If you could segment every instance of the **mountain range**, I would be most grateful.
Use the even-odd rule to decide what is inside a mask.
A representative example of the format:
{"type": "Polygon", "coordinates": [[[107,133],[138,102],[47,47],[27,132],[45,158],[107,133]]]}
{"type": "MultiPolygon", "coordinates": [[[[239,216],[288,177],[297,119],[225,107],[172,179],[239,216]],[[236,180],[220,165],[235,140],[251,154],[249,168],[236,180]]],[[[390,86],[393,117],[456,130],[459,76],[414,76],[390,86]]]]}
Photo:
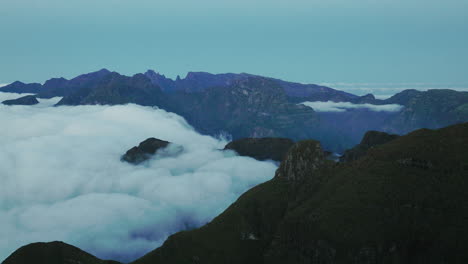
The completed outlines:
{"type": "Polygon", "coordinates": [[[63,97],[57,105],[72,105],[105,104],[109,105],[133,103],[146,106],[155,106],[182,116],[199,132],[210,135],[230,135],[234,139],[249,137],[278,137],[289,138],[295,141],[312,138],[321,141],[325,149],[335,152],[341,152],[357,144],[367,130],[382,131],[400,135],[422,128],[434,129],[468,121],[468,93],[442,89],[425,91],[405,90],[385,100],[376,99],[372,94],[359,96],[320,85],[295,83],[272,78],[244,73],[211,74],[204,72],[189,72],[185,78],[178,77],[173,80],[151,70],[130,77],[103,69],[98,71],[82,75],[69,80],[62,78],[53,78],[42,84],[35,83],[27,84],[18,81],[0,88],[1,92],[33,93],[39,98],[63,97]],[[318,102],[345,102],[354,105],[362,105],[381,106],[390,104],[402,106],[400,111],[376,111],[365,107],[361,107],[332,112],[316,109],[300,104],[304,102],[318,102]]]}

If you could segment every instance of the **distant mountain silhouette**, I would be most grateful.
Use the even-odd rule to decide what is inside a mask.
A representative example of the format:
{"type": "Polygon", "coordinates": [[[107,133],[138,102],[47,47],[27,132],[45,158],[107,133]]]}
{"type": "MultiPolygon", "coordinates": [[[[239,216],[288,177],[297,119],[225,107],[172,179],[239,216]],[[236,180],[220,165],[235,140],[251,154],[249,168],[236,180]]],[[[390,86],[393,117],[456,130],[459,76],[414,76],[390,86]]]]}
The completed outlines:
{"type": "Polygon", "coordinates": [[[229,134],[235,139],[247,137],[285,137],[295,141],[310,138],[314,138],[321,141],[325,149],[337,152],[341,152],[357,144],[368,130],[382,131],[394,134],[404,134],[417,129],[424,128],[434,129],[468,121],[468,92],[459,92],[451,90],[431,90],[427,91],[405,90],[385,100],[376,99],[372,94],[359,96],[319,85],[294,83],[272,78],[244,73],[213,74],[204,72],[189,72],[185,78],[179,77],[173,80],[151,70],[129,77],[103,69],[97,72],[81,75],[73,79],[55,78],[47,81],[44,85],[16,82],[1,88],[0,91],[21,93],[34,92],[38,98],[64,97],[57,105],[116,104],[133,103],[148,106],[156,106],[182,116],[199,132],[210,135],[229,134]],[[398,104],[403,106],[402,110],[396,112],[374,111],[367,109],[351,109],[341,112],[315,112],[312,108],[297,104],[307,101],[320,101],[347,102],[355,104],[371,104],[375,105],[398,104]]]}

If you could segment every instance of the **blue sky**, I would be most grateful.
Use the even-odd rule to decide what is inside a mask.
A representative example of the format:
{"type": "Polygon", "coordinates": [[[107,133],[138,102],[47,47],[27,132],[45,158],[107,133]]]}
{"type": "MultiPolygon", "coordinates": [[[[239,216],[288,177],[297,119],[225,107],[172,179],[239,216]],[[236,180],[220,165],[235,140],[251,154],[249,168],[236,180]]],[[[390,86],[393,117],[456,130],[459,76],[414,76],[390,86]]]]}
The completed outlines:
{"type": "Polygon", "coordinates": [[[184,0],[161,1],[155,0],[0,0],[0,83],[8,83],[16,80],[42,82],[51,77],[72,77],[78,74],[105,68],[128,74],[154,69],[170,77],[183,76],[189,71],[228,72],[246,72],[308,83],[417,83],[467,85],[468,78],[468,0],[432,0],[345,0],[267,0],[229,0],[225,1],[203,0],[192,1],[184,0]]]}

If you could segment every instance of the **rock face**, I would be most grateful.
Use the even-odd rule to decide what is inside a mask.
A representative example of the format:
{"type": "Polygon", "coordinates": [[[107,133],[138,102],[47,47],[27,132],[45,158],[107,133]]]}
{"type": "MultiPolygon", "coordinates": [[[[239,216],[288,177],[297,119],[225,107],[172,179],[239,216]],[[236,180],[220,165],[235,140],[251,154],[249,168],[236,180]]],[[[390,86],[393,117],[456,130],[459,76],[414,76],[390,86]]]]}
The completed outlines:
{"type": "Polygon", "coordinates": [[[141,163],[149,159],[158,152],[158,150],[166,148],[170,143],[170,142],[153,138],[149,138],[129,150],[122,156],[122,160],[136,165],[141,163]]]}
{"type": "Polygon", "coordinates": [[[369,149],[379,145],[384,144],[393,140],[399,137],[398,135],[389,134],[384,132],[374,131],[368,131],[364,136],[360,144],[344,152],[344,153],[340,158],[340,162],[348,162],[356,160],[365,155],[369,149]]]}
{"type": "Polygon", "coordinates": [[[285,179],[291,182],[299,183],[302,182],[312,174],[326,163],[326,155],[320,146],[320,142],[312,140],[304,140],[306,141],[301,141],[296,144],[291,148],[286,157],[277,171],[275,177],[285,179]]]}
{"type": "Polygon", "coordinates": [[[310,138],[317,128],[317,116],[311,108],[301,105],[294,104],[289,102],[283,88],[276,82],[268,78],[250,77],[244,80],[235,81],[232,85],[222,88],[217,87],[208,89],[200,93],[179,93],[169,94],[166,98],[166,103],[163,108],[182,116],[201,133],[216,135],[223,131],[228,132],[235,139],[254,137],[281,137],[296,140],[310,138]]]}
{"type": "Polygon", "coordinates": [[[54,241],[56,242],[44,243],[35,243],[24,246],[17,250],[1,263],[4,264],[74,264],[80,263],[85,264],[119,264],[119,262],[113,261],[107,261],[99,259],[85,252],[80,249],[62,242],[54,241]]]}
{"type": "Polygon", "coordinates": [[[282,161],[290,147],[295,143],[291,140],[286,138],[246,138],[242,139],[236,140],[227,144],[224,149],[227,150],[232,150],[236,151],[239,155],[244,156],[248,156],[254,158],[258,160],[267,160],[282,161]]]}
{"type": "Polygon", "coordinates": [[[2,104],[7,105],[34,105],[39,103],[35,96],[31,95],[26,96],[22,97],[16,99],[3,101],[2,104]]]}

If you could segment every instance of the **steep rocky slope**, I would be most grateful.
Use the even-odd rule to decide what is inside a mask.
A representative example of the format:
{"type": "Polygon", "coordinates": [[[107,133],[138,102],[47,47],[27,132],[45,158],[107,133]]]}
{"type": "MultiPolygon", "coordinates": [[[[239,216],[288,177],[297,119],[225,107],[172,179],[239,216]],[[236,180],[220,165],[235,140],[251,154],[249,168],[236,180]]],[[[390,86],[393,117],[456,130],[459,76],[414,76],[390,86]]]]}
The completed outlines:
{"type": "Polygon", "coordinates": [[[295,144],[278,170],[274,179],[254,188],[243,195],[221,215],[205,226],[197,230],[181,232],[170,237],[164,245],[135,262],[137,264],[154,263],[376,263],[465,263],[468,259],[468,193],[468,123],[434,131],[423,129],[371,149],[367,155],[357,161],[336,165],[324,159],[318,142],[304,141],[295,144]]]}
{"type": "Polygon", "coordinates": [[[300,139],[310,138],[317,129],[317,118],[315,112],[309,107],[290,103],[282,87],[272,79],[257,77],[250,77],[244,80],[240,80],[222,89],[215,87],[206,90],[202,93],[174,93],[166,96],[166,101],[161,107],[167,110],[178,114],[186,118],[189,123],[202,133],[216,135],[224,131],[232,135],[234,139],[249,137],[281,137],[290,138],[295,140],[300,139]]]}

